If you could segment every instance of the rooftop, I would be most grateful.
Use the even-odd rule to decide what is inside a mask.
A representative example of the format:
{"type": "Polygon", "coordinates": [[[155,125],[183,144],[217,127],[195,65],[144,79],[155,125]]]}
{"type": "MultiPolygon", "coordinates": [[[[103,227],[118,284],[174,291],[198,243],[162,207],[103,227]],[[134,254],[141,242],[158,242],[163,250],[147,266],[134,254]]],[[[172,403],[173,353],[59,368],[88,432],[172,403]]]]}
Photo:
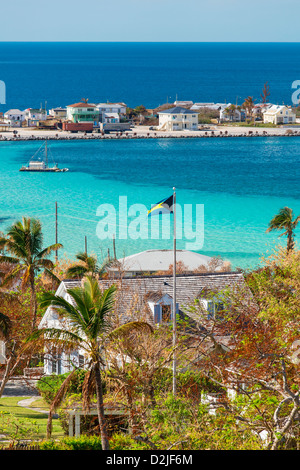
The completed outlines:
{"type": "MultiPolygon", "coordinates": [[[[121,269],[126,272],[148,272],[167,271],[173,263],[173,250],[157,250],[148,250],[118,259],[121,269]]],[[[209,267],[210,263],[212,262],[213,258],[199,253],[186,250],[176,250],[176,263],[181,262],[187,270],[191,272],[202,266],[209,267]]],[[[118,268],[112,268],[112,270],[116,270],[118,268]]]]}
{"type": "Polygon", "coordinates": [[[158,112],[158,114],[196,114],[196,112],[183,107],[178,106],[174,106],[176,107],[171,108],[161,111],[158,112]]]}

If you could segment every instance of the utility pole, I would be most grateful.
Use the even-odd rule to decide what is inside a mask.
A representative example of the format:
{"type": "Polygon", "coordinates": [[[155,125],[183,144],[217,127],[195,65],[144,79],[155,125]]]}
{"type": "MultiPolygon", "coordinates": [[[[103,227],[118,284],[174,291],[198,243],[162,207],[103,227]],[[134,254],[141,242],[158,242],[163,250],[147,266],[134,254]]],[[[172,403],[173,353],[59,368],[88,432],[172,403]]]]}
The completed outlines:
{"type": "MultiPolygon", "coordinates": [[[[56,201],[55,203],[55,242],[57,245],[58,241],[58,206],[56,201]]],[[[55,251],[55,255],[56,263],[58,260],[58,250],[55,251]]]]}

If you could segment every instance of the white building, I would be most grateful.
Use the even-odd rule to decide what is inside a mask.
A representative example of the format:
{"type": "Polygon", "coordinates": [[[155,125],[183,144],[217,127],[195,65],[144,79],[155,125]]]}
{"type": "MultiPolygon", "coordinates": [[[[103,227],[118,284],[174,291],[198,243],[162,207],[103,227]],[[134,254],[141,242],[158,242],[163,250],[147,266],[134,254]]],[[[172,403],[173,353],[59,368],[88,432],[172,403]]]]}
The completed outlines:
{"type": "Polygon", "coordinates": [[[111,103],[107,102],[109,103],[99,103],[96,105],[100,115],[100,122],[105,123],[118,122],[116,123],[120,122],[120,119],[126,116],[126,111],[127,107],[125,103],[111,103]]]}
{"type": "Polygon", "coordinates": [[[25,110],[25,120],[27,121],[27,125],[30,127],[34,127],[39,125],[39,121],[45,121],[47,118],[47,114],[46,110],[41,108],[39,109],[31,108],[29,108],[25,110]]]}
{"type": "Polygon", "coordinates": [[[159,119],[159,123],[158,130],[172,131],[185,130],[198,130],[198,112],[194,111],[181,107],[175,107],[162,111],[158,112],[159,119]]]}
{"type": "Polygon", "coordinates": [[[55,118],[60,119],[65,119],[67,114],[67,112],[66,108],[57,107],[49,110],[49,115],[55,118]]]}
{"type": "MultiPolygon", "coordinates": [[[[154,250],[148,250],[125,257],[117,260],[117,266],[112,266],[107,269],[111,273],[116,273],[119,271],[126,277],[141,275],[147,273],[154,274],[160,271],[168,271],[173,263],[173,250],[154,250]]],[[[214,259],[208,256],[199,253],[186,250],[176,250],[176,262],[181,264],[187,272],[191,273],[198,269],[200,266],[209,269],[212,264],[214,259]]],[[[220,260],[220,265],[217,271],[225,264],[220,260]]]]}
{"type": "Polygon", "coordinates": [[[281,105],[274,105],[270,107],[263,113],[263,119],[264,123],[271,123],[276,125],[279,124],[288,124],[295,123],[296,121],[296,114],[293,110],[293,109],[287,106],[281,105]]]}
{"type": "MultiPolygon", "coordinates": [[[[146,321],[155,327],[172,321],[173,303],[172,275],[167,276],[144,276],[119,280],[113,279],[99,279],[99,287],[104,290],[113,285],[117,285],[122,301],[117,303],[115,314],[119,315],[119,322],[122,324],[139,319],[140,312],[146,315],[146,321]]],[[[182,318],[190,317],[193,322],[193,313],[186,308],[198,298],[204,308],[204,319],[208,319],[223,308],[218,294],[233,289],[244,288],[244,279],[242,273],[204,273],[206,274],[178,275],[176,279],[177,286],[176,305],[176,313],[182,318]]],[[[82,349],[71,352],[62,352],[57,355],[54,351],[46,350],[44,357],[44,374],[63,374],[70,371],[75,365],[83,369],[89,360],[82,349]]],[[[39,325],[39,329],[48,328],[62,328],[72,331],[72,324],[66,320],[50,306],[46,311],[39,325]]],[[[73,302],[67,290],[82,286],[81,280],[63,280],[58,288],[56,295],[62,297],[69,302],[73,302]]]]}
{"type": "Polygon", "coordinates": [[[24,123],[26,115],[25,111],[22,111],[18,109],[10,109],[4,113],[4,121],[8,123],[12,127],[21,127],[23,121],[24,123]]]}

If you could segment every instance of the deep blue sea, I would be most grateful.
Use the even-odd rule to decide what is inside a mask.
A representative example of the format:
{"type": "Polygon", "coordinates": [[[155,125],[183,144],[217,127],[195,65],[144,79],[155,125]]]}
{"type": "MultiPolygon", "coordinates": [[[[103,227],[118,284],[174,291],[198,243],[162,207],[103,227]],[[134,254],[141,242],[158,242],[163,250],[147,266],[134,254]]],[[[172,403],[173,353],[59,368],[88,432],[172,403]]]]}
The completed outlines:
{"type": "MultiPolygon", "coordinates": [[[[112,239],[102,240],[97,235],[100,217],[96,210],[106,204],[115,209],[118,217],[120,196],[127,199],[128,208],[140,203],[147,208],[171,194],[173,185],[177,187],[177,200],[178,204],[204,205],[204,237],[200,252],[210,256],[220,256],[231,261],[234,267],[252,267],[258,264],[262,255],[270,253],[277,243],[286,243],[275,234],[265,234],[269,221],[280,208],[286,205],[293,208],[296,216],[300,213],[300,138],[257,138],[195,139],[156,139],[84,141],[52,141],[50,147],[54,160],[70,169],[69,173],[55,174],[25,174],[18,171],[39,148],[41,142],[0,142],[0,230],[4,231],[14,221],[24,215],[39,217],[43,224],[46,244],[53,243],[55,239],[55,202],[58,202],[58,227],[59,241],[65,246],[60,255],[73,258],[78,251],[84,249],[84,236],[88,241],[88,250],[106,257],[108,247],[112,253],[112,239]]],[[[0,43],[0,79],[6,83],[6,105],[0,105],[0,109],[36,107],[47,100],[47,108],[66,105],[87,97],[92,102],[108,101],[125,101],[130,107],[142,104],[151,108],[177,98],[183,100],[240,102],[249,94],[259,101],[264,82],[269,81],[272,102],[291,104],[292,82],[300,78],[300,44],[201,44],[61,43],[0,43]]],[[[153,248],[172,249],[172,240],[167,238],[147,239],[118,236],[116,242],[118,257],[153,248]]],[[[145,209],[139,220],[141,231],[148,222],[145,209]]],[[[178,241],[178,248],[187,248],[185,237],[178,241]]],[[[196,228],[193,213],[186,220],[196,228]]],[[[123,222],[117,218],[120,230],[123,222]]]]}
{"type": "Polygon", "coordinates": [[[191,100],[195,102],[231,102],[240,104],[249,95],[259,101],[262,88],[265,82],[270,83],[270,102],[291,104],[292,82],[300,79],[300,43],[12,43],[0,43],[0,79],[6,83],[7,97],[6,108],[19,108],[38,107],[47,100],[47,109],[57,106],[64,106],[88,97],[90,102],[122,101],[132,108],[141,104],[151,108],[166,102],[174,102],[177,94],[178,100],[191,100]]]}

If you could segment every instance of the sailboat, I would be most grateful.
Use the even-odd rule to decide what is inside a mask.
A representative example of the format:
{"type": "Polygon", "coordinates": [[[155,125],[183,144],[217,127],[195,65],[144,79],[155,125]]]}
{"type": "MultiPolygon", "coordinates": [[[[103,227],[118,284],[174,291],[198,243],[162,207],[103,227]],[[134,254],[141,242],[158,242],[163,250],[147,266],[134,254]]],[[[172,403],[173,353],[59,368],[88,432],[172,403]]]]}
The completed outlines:
{"type": "Polygon", "coordinates": [[[33,156],[29,162],[27,166],[22,166],[19,171],[42,172],[64,172],[68,171],[68,168],[66,168],[60,169],[57,164],[53,164],[55,165],[51,167],[49,167],[48,163],[48,159],[49,155],[47,141],[44,142],[44,143],[33,156]],[[38,155],[41,151],[44,146],[44,155],[41,159],[38,155]]]}

